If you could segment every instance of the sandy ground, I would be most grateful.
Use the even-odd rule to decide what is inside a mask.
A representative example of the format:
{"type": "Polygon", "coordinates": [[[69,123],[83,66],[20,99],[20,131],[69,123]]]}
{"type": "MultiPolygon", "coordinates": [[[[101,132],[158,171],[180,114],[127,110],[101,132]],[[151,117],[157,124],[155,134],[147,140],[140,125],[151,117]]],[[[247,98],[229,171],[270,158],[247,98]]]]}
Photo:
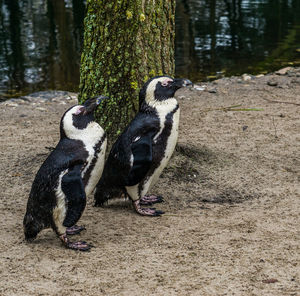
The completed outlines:
{"type": "Polygon", "coordinates": [[[152,192],[162,194],[166,201],[156,207],[167,212],[160,218],[150,218],[137,215],[128,201],[114,201],[102,208],[94,208],[92,196],[80,221],[88,230],[75,237],[94,244],[95,248],[86,253],[64,249],[52,230],[44,230],[33,244],[25,243],[23,239],[22,221],[31,185],[37,170],[49,153],[49,147],[54,147],[59,139],[58,126],[60,118],[66,108],[74,103],[74,99],[67,101],[65,95],[56,93],[48,95],[57,98],[53,101],[49,100],[32,102],[20,101],[1,104],[0,127],[1,131],[0,146],[1,225],[0,230],[1,267],[0,272],[0,296],[19,295],[300,295],[300,190],[299,185],[300,149],[300,69],[294,69],[284,75],[270,74],[259,78],[246,76],[219,80],[213,83],[197,85],[198,89],[179,91],[177,96],[181,106],[181,117],[179,143],[173,158],[152,192]],[[235,108],[261,108],[261,111],[229,111],[225,107],[241,105],[235,108]]]}

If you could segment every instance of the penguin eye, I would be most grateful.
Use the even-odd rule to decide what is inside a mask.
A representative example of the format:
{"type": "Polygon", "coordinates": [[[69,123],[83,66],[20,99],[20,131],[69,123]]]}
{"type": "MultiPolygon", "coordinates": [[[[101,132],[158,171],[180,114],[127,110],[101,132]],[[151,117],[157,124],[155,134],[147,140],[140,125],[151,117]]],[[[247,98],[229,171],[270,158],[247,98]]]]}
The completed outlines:
{"type": "Polygon", "coordinates": [[[85,109],[82,105],[81,107],[76,110],[74,114],[75,115],[79,115],[83,113],[85,109]]]}
{"type": "Polygon", "coordinates": [[[171,79],[167,79],[163,81],[162,80],[161,85],[164,87],[166,87],[170,85],[173,81],[171,79]]]}

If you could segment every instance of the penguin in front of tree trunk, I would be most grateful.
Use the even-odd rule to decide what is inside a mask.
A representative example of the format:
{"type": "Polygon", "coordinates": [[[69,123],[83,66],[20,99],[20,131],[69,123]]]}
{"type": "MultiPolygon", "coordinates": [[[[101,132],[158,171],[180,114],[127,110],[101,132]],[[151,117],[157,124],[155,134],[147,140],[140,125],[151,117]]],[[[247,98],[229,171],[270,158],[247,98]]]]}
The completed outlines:
{"type": "Polygon", "coordinates": [[[179,106],[177,101],[174,97],[176,91],[182,87],[193,84],[188,79],[176,79],[166,76],[160,76],[153,78],[146,82],[139,94],[139,98],[140,108],[138,113],[113,145],[105,165],[102,176],[96,187],[95,196],[95,206],[103,205],[108,199],[121,196],[123,192],[132,200],[134,208],[138,214],[149,216],[160,216],[164,212],[151,208],[144,208],[140,205],[150,205],[163,201],[162,196],[146,195],[148,191],[158,179],[162,171],[167,164],[176,146],[178,134],[179,116],[179,106]]]}
{"type": "Polygon", "coordinates": [[[94,115],[95,110],[102,100],[107,99],[105,96],[90,98],[82,105],[77,105],[72,107],[65,112],[60,123],[60,140],[56,147],[44,162],[38,172],[33,182],[27,205],[27,209],[23,222],[24,227],[25,239],[29,241],[33,240],[42,229],[51,227],[57,234],[67,248],[78,250],[85,251],[90,249],[90,245],[83,241],[75,242],[70,241],[67,235],[77,234],[85,228],[75,224],[80,218],[84,210],[86,203],[86,196],[91,194],[100,178],[103,170],[105,153],[107,142],[105,132],[95,120],[94,115]]]}

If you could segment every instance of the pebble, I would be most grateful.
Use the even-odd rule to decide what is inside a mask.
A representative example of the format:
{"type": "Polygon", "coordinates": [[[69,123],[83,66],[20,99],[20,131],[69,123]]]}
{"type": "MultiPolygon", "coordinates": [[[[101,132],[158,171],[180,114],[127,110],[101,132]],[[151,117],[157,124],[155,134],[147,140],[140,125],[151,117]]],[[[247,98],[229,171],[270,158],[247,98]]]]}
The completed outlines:
{"type": "Polygon", "coordinates": [[[252,80],[252,77],[248,74],[243,74],[242,77],[243,81],[247,81],[245,82],[252,80]]]}
{"type": "Polygon", "coordinates": [[[210,93],[217,93],[217,89],[215,88],[209,88],[206,90],[210,93]]]}
{"type": "Polygon", "coordinates": [[[275,72],[275,74],[280,75],[285,75],[289,72],[287,71],[290,71],[294,69],[291,67],[286,67],[284,68],[283,68],[275,72]]]}
{"type": "Polygon", "coordinates": [[[277,86],[278,84],[278,82],[274,81],[270,80],[272,81],[268,81],[267,84],[270,86],[277,86]]]}
{"type": "Polygon", "coordinates": [[[38,107],[34,109],[42,111],[47,111],[47,109],[42,107],[38,107]]]}
{"type": "Polygon", "coordinates": [[[4,103],[5,106],[11,107],[15,107],[20,106],[16,103],[4,103]]]}
{"type": "Polygon", "coordinates": [[[200,91],[204,91],[206,88],[206,86],[205,85],[201,86],[201,85],[194,84],[194,87],[192,87],[196,90],[200,91]]]}

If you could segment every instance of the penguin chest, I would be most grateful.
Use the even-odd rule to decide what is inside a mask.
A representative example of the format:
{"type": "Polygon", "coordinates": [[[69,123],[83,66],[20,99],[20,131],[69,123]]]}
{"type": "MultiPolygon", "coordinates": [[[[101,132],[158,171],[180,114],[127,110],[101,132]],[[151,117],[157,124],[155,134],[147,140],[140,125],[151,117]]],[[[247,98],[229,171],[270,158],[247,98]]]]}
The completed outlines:
{"type": "Polygon", "coordinates": [[[155,168],[152,176],[150,182],[149,187],[156,182],[162,171],[168,163],[174,151],[177,142],[178,136],[180,109],[178,108],[174,113],[170,113],[166,115],[162,131],[155,144],[153,148],[154,156],[153,154],[154,160],[154,164],[153,164],[155,168]]]}
{"type": "Polygon", "coordinates": [[[165,148],[161,162],[161,166],[165,167],[166,166],[174,151],[178,138],[179,119],[180,115],[180,110],[178,107],[178,109],[169,120],[167,118],[166,123],[166,129],[167,129],[166,133],[165,138],[162,139],[162,141],[165,145],[165,148]]]}
{"type": "Polygon", "coordinates": [[[161,173],[166,166],[168,162],[171,157],[177,143],[179,122],[180,110],[178,105],[176,101],[173,106],[163,106],[157,109],[160,125],[160,130],[154,138],[153,141],[153,154],[152,167],[148,175],[144,180],[141,187],[137,185],[130,187],[125,187],[133,200],[135,200],[145,195],[152,186],[152,185],[156,183],[161,173]]]}
{"type": "Polygon", "coordinates": [[[86,196],[90,195],[101,177],[103,171],[104,165],[105,152],[106,150],[107,140],[105,136],[104,136],[99,139],[99,141],[92,146],[93,145],[86,145],[86,147],[85,147],[89,154],[86,164],[82,172],[82,176],[85,187],[85,190],[86,196]]]}

